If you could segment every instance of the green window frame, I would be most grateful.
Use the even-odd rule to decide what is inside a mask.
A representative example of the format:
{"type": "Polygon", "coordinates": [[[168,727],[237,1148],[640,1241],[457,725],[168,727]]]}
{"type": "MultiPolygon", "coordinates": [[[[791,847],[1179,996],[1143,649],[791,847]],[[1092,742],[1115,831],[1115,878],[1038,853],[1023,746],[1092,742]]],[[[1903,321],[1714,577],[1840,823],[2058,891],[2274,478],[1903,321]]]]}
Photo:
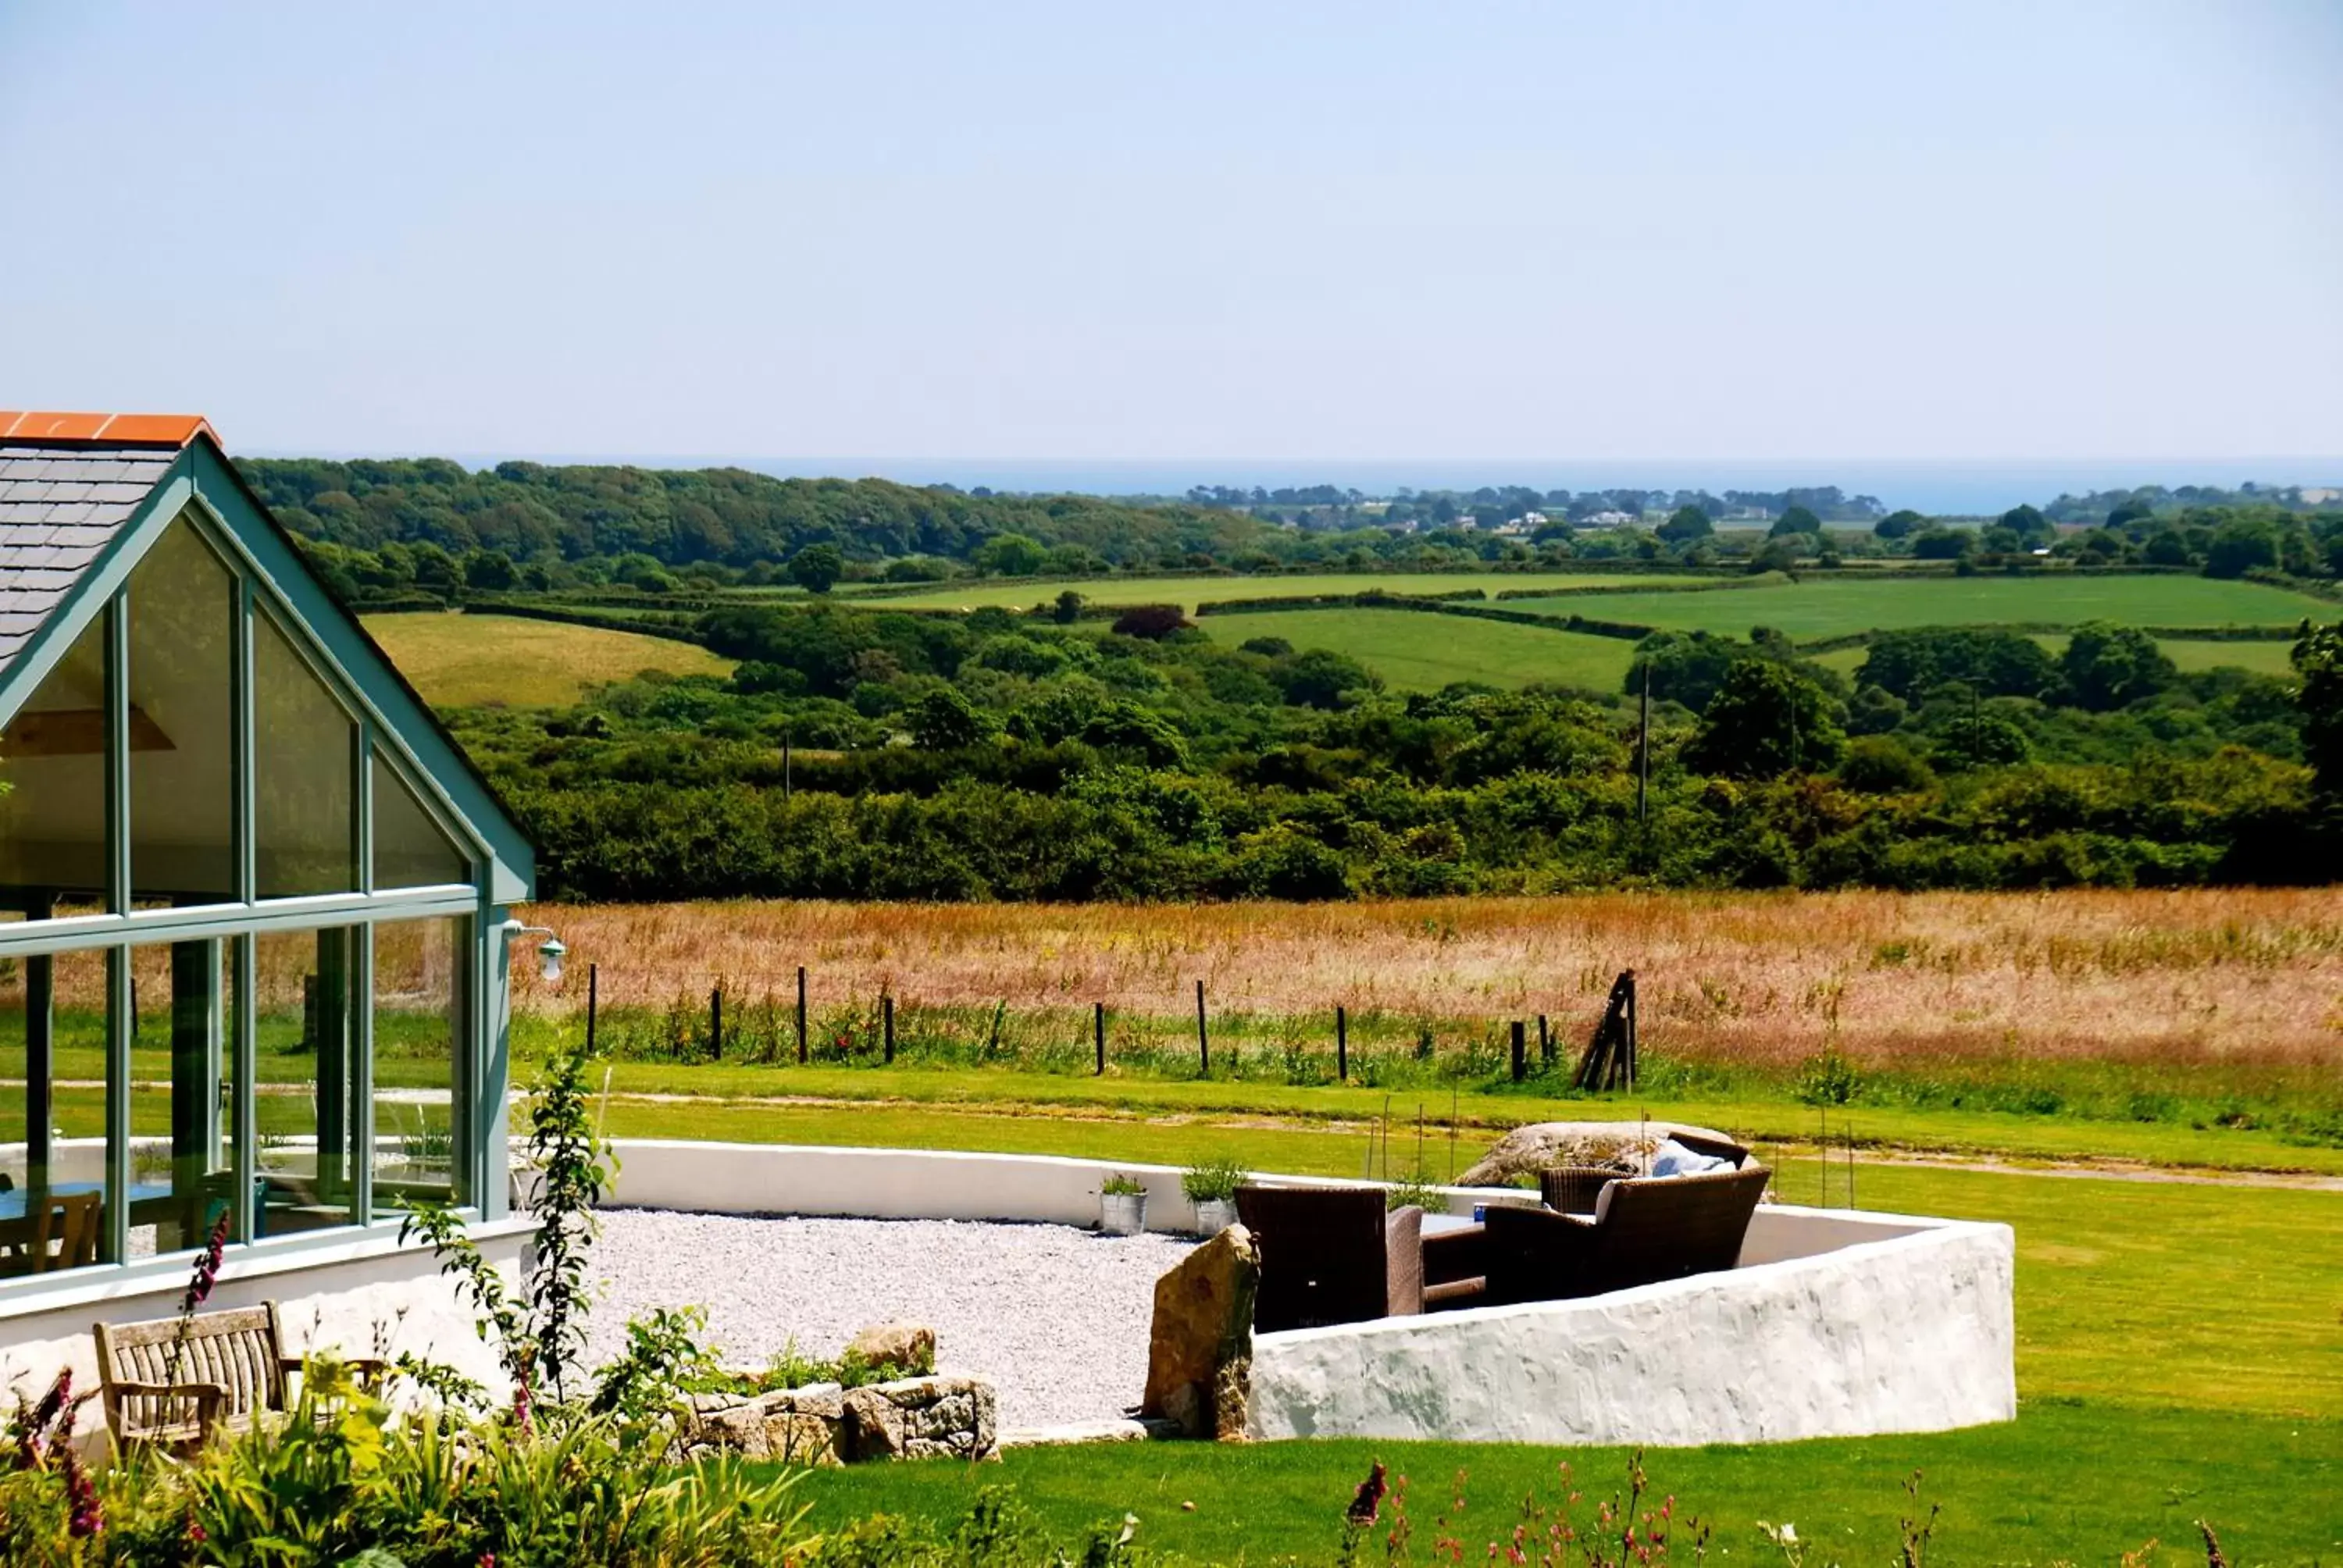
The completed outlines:
{"type": "MultiPolygon", "coordinates": [[[[229,1020],[216,1052],[233,1091],[227,1197],[234,1251],[341,1241],[397,1226],[397,1211],[375,1212],[374,931],[378,923],[446,918],[462,922],[450,1081],[451,1180],[471,1197],[466,1211],[488,1218],[502,1212],[504,1161],[490,1141],[502,1135],[503,1000],[502,908],[490,898],[493,853],[430,786],[427,773],[315,638],[299,614],[210,507],[191,497],[161,526],[191,528],[229,571],[234,598],[229,652],[235,898],[224,902],[141,908],[134,883],[130,671],[132,599],[127,570],[115,578],[99,610],[104,654],[105,880],[95,912],[57,915],[25,893],[25,920],[0,923],[0,956],[41,977],[38,1028],[27,984],[25,1161],[48,1161],[55,1066],[46,972],[60,954],[102,954],[105,976],[104,1223],[95,1267],[0,1280],[0,1301],[23,1287],[95,1278],[107,1270],[176,1274],[199,1238],[178,1234],[179,1248],[152,1258],[130,1258],[134,1167],[133,1044],[137,1024],[134,950],[212,944],[210,1009],[229,1020]],[[266,935],[347,930],[347,1146],[349,1222],[303,1235],[258,1237],[255,1180],[260,1169],[257,950],[266,935]],[[261,898],[256,810],[259,785],[255,648],[264,624],[282,639],[350,723],[350,885],[347,890],[261,898]],[[375,769],[381,765],[462,859],[463,881],[378,890],[373,851],[375,769]]],[[[190,1080],[173,1093],[219,1091],[190,1080]]]]}

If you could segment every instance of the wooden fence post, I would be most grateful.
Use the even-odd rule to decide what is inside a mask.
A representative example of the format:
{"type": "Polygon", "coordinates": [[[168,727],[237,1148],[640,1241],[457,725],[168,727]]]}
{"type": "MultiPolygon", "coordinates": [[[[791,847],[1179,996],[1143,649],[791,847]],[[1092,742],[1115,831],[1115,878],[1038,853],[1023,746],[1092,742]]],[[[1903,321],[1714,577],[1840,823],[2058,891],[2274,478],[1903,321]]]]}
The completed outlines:
{"type": "Polygon", "coordinates": [[[710,997],[711,1053],[713,1060],[721,1062],[723,1051],[723,1031],[722,992],[720,985],[712,989],[710,997]]]}
{"type": "Polygon", "coordinates": [[[1095,1075],[1103,1075],[1106,1065],[1106,1028],[1105,1009],[1102,1001],[1096,1001],[1094,1005],[1095,1075]]]}
{"type": "Polygon", "coordinates": [[[801,964],[797,970],[796,1028],[798,1058],[799,1065],[807,1064],[809,1059],[808,1010],[807,1005],[807,970],[801,964]]]}
{"type": "Polygon", "coordinates": [[[1347,1082],[1347,1026],[1346,1009],[1339,1003],[1335,1010],[1335,1027],[1337,1049],[1338,1081],[1347,1082]]]}
{"type": "Polygon", "coordinates": [[[1555,1053],[1547,1015],[1540,1014],[1537,1018],[1538,1033],[1541,1070],[1550,1070],[1554,1064],[1555,1053]]]}
{"type": "Polygon", "coordinates": [[[883,1047],[883,1060],[891,1065],[895,1056],[895,1009],[891,993],[882,993],[881,1003],[883,1047]]]}
{"type": "Polygon", "coordinates": [[[586,1051],[589,1058],[594,1054],[596,1043],[598,981],[598,965],[589,962],[588,970],[588,992],[585,1037],[586,1051]]]}
{"type": "Polygon", "coordinates": [[[1637,988],[1635,973],[1631,968],[1626,973],[1626,986],[1624,1031],[1624,1087],[1632,1091],[1635,1087],[1638,1065],[1637,1008],[1637,988]]]}
{"type": "Polygon", "coordinates": [[[1512,1078],[1514,1082],[1522,1082],[1526,1075],[1525,1028],[1523,1020],[1513,1020],[1510,1027],[1511,1061],[1512,1078]]]}
{"type": "Polygon", "coordinates": [[[1204,982],[1200,979],[1195,983],[1197,1030],[1200,1051],[1200,1075],[1209,1078],[1209,1043],[1204,982]]]}

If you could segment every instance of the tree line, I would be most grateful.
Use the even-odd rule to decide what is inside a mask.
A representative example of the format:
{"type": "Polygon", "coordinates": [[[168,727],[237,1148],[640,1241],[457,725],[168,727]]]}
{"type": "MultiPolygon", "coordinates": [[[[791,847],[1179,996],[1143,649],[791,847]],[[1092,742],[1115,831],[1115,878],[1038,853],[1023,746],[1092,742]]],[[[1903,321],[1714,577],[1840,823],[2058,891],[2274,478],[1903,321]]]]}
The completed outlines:
{"type": "Polygon", "coordinates": [[[1779,635],[1654,634],[1618,693],[1470,687],[1397,696],[1350,658],[1269,638],[1215,644],[1172,611],[1129,612],[1106,630],[995,610],[946,618],[829,606],[808,610],[733,608],[708,613],[700,635],[739,662],[731,678],[644,677],[604,688],[572,709],[458,709],[450,724],[530,827],[548,893],[594,899],[769,896],[935,899],[1335,898],[1630,886],[1977,888],[2325,880],[2332,874],[2343,771],[2343,628],[2307,634],[2293,682],[2228,669],[2182,673],[2136,628],[2086,626],[2057,657],[2016,634],[1966,629],[1883,635],[1852,678],[1800,657],[1779,635]],[[1646,736],[1638,702],[1647,669],[1655,703],[1646,736]]]}
{"type": "Polygon", "coordinates": [[[673,470],[508,462],[478,472],[444,460],[243,459],[238,467],[337,590],[354,605],[603,589],[655,596],[791,583],[824,591],[842,581],[917,584],[961,578],[1087,577],[1116,572],[1513,568],[1526,571],[1604,561],[1727,570],[1831,570],[1851,560],[1905,557],[1948,562],[1956,571],[2154,568],[2233,577],[2262,572],[2314,580],[2343,576],[2343,501],[2306,502],[2303,491],[2120,491],[2096,518],[2075,498],[2013,508],[1984,527],[1956,525],[1825,487],[1778,492],[1541,492],[1523,487],[1409,493],[1372,512],[1353,495],[1320,508],[1331,486],[1276,493],[1313,498],[1311,506],[1230,505],[1226,488],[1141,503],[1082,496],[1013,496],[871,480],[782,479],[739,469],[673,470]],[[1607,513],[1633,519],[1618,526],[1586,526],[1607,513]]]}

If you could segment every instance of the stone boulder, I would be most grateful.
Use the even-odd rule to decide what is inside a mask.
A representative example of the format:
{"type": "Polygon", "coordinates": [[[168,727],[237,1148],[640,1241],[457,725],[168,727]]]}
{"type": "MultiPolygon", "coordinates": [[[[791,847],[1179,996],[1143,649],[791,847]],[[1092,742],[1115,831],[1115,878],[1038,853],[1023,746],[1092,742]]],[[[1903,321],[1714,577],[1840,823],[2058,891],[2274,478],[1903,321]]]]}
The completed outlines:
{"type": "Polygon", "coordinates": [[[867,1366],[890,1363],[907,1369],[933,1366],[936,1343],[934,1330],[924,1325],[891,1322],[865,1327],[857,1332],[845,1349],[847,1356],[859,1356],[867,1366]]]}
{"type": "Polygon", "coordinates": [[[1602,1165],[1624,1161],[1641,1169],[1660,1141],[1680,1131],[1719,1140],[1725,1134],[1695,1125],[1655,1121],[1647,1122],[1609,1121],[1557,1121],[1526,1125],[1506,1133],[1476,1162],[1457,1178],[1457,1186],[1502,1186],[1523,1175],[1534,1179],[1540,1170],[1566,1165],[1602,1165]]]}
{"type": "Polygon", "coordinates": [[[853,1462],[932,1457],[991,1458],[998,1449],[997,1398],[992,1385],[986,1380],[967,1377],[932,1376],[873,1384],[848,1391],[843,1397],[848,1457],[853,1462]]]}
{"type": "Polygon", "coordinates": [[[1259,1278],[1259,1253],[1250,1231],[1241,1224],[1224,1229],[1158,1280],[1154,1293],[1148,1380],[1141,1407],[1141,1417],[1172,1421],[1189,1437],[1241,1440],[1245,1432],[1252,1348],[1252,1319],[1259,1278]]]}

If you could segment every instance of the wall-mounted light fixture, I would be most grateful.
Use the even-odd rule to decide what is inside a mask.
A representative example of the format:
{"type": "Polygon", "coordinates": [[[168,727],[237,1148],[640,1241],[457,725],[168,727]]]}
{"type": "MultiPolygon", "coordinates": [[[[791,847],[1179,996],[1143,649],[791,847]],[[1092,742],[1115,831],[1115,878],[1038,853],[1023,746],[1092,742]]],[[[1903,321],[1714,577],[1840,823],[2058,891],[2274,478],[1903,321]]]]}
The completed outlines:
{"type": "Polygon", "coordinates": [[[508,942],[527,936],[537,936],[544,939],[538,945],[538,955],[542,980],[549,984],[558,983],[562,977],[562,967],[568,950],[549,928],[526,926],[517,920],[507,921],[501,930],[508,942]]]}

